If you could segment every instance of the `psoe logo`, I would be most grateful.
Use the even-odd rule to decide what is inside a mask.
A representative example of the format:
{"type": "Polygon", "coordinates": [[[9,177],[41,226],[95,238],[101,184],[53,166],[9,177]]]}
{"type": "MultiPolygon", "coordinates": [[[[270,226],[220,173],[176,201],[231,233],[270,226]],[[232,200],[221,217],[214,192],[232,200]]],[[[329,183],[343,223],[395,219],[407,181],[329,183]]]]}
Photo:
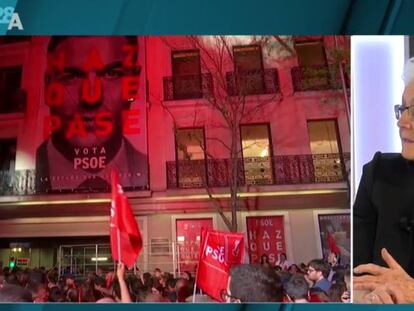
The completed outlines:
{"type": "Polygon", "coordinates": [[[23,26],[20,19],[18,12],[14,12],[14,8],[10,6],[6,6],[8,7],[0,7],[0,24],[7,24],[8,26],[8,30],[13,30],[11,29],[16,28],[19,30],[23,30],[23,26]]]}

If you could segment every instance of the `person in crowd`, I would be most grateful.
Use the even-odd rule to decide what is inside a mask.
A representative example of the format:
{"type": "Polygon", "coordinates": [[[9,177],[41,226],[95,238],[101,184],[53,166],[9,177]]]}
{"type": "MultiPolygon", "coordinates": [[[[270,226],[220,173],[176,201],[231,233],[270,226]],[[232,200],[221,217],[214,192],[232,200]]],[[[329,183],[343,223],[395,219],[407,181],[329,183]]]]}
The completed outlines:
{"type": "Polygon", "coordinates": [[[16,273],[16,269],[14,269],[10,272],[12,273],[7,274],[5,281],[6,284],[13,285],[17,285],[21,286],[20,285],[17,278],[16,273]]]}
{"type": "Polygon", "coordinates": [[[144,288],[143,284],[140,278],[134,275],[127,277],[127,282],[129,285],[130,292],[131,296],[131,300],[135,302],[139,302],[143,300],[140,299],[141,292],[146,291],[146,288],[144,288]]]}
{"type": "Polygon", "coordinates": [[[195,284],[195,280],[192,275],[191,272],[187,271],[184,271],[184,273],[183,277],[188,280],[188,287],[190,292],[192,293],[194,289],[195,284]]]}
{"type": "Polygon", "coordinates": [[[216,301],[207,295],[197,294],[194,296],[189,296],[185,301],[185,302],[190,303],[194,302],[195,303],[216,303],[216,301]]]}
{"type": "MultiPolygon", "coordinates": [[[[193,293],[188,278],[190,274],[186,273],[187,278],[174,279],[172,275],[164,273],[160,279],[150,276],[147,287],[142,282],[140,278],[133,274],[127,274],[124,264],[118,264],[116,272],[116,277],[107,289],[104,274],[100,278],[94,273],[89,273],[85,279],[77,278],[76,282],[72,282],[73,276],[69,275],[63,277],[58,275],[58,269],[24,269],[25,273],[28,277],[26,287],[30,294],[32,302],[70,302],[74,303],[89,302],[191,302],[193,293]],[[65,286],[57,286],[54,281],[59,279],[59,283],[65,282],[65,286]],[[165,287],[160,283],[165,279],[165,287]]],[[[222,301],[233,302],[304,302],[307,298],[303,292],[309,287],[303,275],[286,271],[276,272],[274,268],[268,267],[258,264],[245,264],[232,267],[227,287],[222,292],[222,301]]],[[[11,284],[6,281],[3,286],[14,286],[11,288],[23,288],[18,279],[20,268],[5,271],[11,284]]],[[[312,291],[313,295],[309,301],[323,301],[327,300],[320,292],[320,288],[313,287],[312,291]]],[[[196,293],[195,301],[210,301],[210,299],[196,293]]],[[[349,293],[345,290],[341,298],[343,302],[349,301],[349,293]]],[[[21,301],[21,297],[6,295],[7,299],[14,299],[21,301]]],[[[349,274],[341,278],[349,281],[349,274]]],[[[310,263],[310,267],[316,267],[316,265],[310,263]]],[[[337,281],[338,284],[343,281],[337,281]]]]}
{"type": "Polygon", "coordinates": [[[189,286],[189,282],[188,280],[183,278],[179,278],[178,280],[177,278],[175,289],[177,300],[175,301],[180,302],[185,302],[185,299],[191,295],[192,295],[192,292],[189,286]]]}
{"type": "Polygon", "coordinates": [[[191,272],[187,271],[184,271],[182,276],[183,278],[189,280],[187,281],[191,281],[193,278],[191,272]]]}
{"type": "Polygon", "coordinates": [[[329,296],[328,295],[325,291],[318,287],[313,287],[309,289],[309,302],[314,303],[325,303],[330,302],[329,296]]]}
{"type": "Polygon", "coordinates": [[[162,272],[160,268],[155,268],[154,271],[153,275],[156,279],[160,279],[162,276],[162,272]]]}
{"type": "Polygon", "coordinates": [[[44,283],[41,283],[36,281],[30,280],[26,287],[30,292],[32,295],[33,302],[47,302],[48,300],[48,295],[49,295],[47,287],[44,283]]]}
{"type": "Polygon", "coordinates": [[[60,290],[58,286],[54,286],[50,288],[49,287],[49,292],[48,299],[49,297],[49,302],[56,302],[54,303],[62,302],[66,302],[66,298],[63,292],[60,290]]]}
{"type": "Polygon", "coordinates": [[[243,264],[231,266],[227,289],[223,289],[222,294],[222,299],[228,302],[282,302],[283,294],[282,284],[279,277],[275,272],[274,269],[255,264],[243,264]]]}
{"type": "Polygon", "coordinates": [[[27,284],[29,280],[29,272],[25,270],[19,269],[18,271],[17,269],[16,276],[17,280],[21,287],[26,287],[27,284]]]}
{"type": "Polygon", "coordinates": [[[339,282],[338,283],[332,284],[328,293],[328,295],[331,303],[332,302],[344,302],[343,300],[347,291],[347,288],[345,283],[339,282]]]}
{"type": "Polygon", "coordinates": [[[114,303],[116,302],[113,298],[107,297],[99,299],[95,302],[98,303],[114,303]]]}
{"type": "Polygon", "coordinates": [[[155,279],[152,285],[151,290],[152,293],[155,294],[159,295],[164,296],[164,289],[162,285],[161,284],[159,279],[155,279]]]}
{"type": "Polygon", "coordinates": [[[105,278],[99,277],[95,280],[94,285],[94,289],[96,297],[98,297],[98,299],[112,296],[112,289],[113,283],[112,279],[111,282],[107,282],[107,279],[105,278]]]}
{"type": "Polygon", "coordinates": [[[71,288],[67,290],[66,295],[66,300],[73,303],[80,302],[79,299],[79,292],[77,288],[71,288]]]}
{"type": "Polygon", "coordinates": [[[48,272],[47,277],[47,281],[49,290],[55,287],[58,287],[58,283],[57,285],[58,279],[58,274],[56,270],[52,270],[48,272]]]}
{"type": "Polygon", "coordinates": [[[4,285],[5,281],[5,277],[3,272],[0,268],[0,290],[4,285]]]}
{"type": "Polygon", "coordinates": [[[330,252],[328,256],[327,261],[330,265],[331,268],[330,269],[329,275],[327,279],[331,282],[335,274],[338,267],[340,267],[340,253],[330,252]]]}
{"type": "Polygon", "coordinates": [[[97,269],[97,273],[96,274],[98,277],[105,278],[105,273],[103,268],[102,267],[98,267],[97,269]]]}
{"type": "Polygon", "coordinates": [[[262,254],[260,258],[260,264],[267,267],[270,267],[269,258],[268,260],[268,255],[266,254],[262,254]]]}
{"type": "Polygon", "coordinates": [[[127,303],[132,302],[128,287],[125,278],[125,266],[121,261],[117,266],[117,279],[119,286],[120,292],[117,296],[116,298],[120,298],[120,302],[127,303]]]}
{"type": "Polygon", "coordinates": [[[4,285],[0,290],[0,303],[9,302],[33,302],[32,293],[31,295],[30,291],[18,285],[13,285],[7,284],[9,285],[4,285]]]}
{"type": "Polygon", "coordinates": [[[290,263],[287,259],[287,257],[285,253],[280,253],[279,255],[279,259],[277,261],[275,265],[281,267],[283,271],[287,271],[290,265],[290,263]]]}
{"type": "Polygon", "coordinates": [[[176,286],[177,279],[171,278],[167,280],[166,285],[167,289],[165,292],[168,298],[171,302],[175,302],[177,299],[177,295],[175,290],[176,286]]]}
{"type": "Polygon", "coordinates": [[[307,281],[306,281],[304,276],[299,274],[298,274],[291,276],[285,287],[285,293],[288,299],[288,301],[298,303],[305,303],[309,302],[309,295],[308,297],[309,287],[307,281]]]}
{"type": "Polygon", "coordinates": [[[142,281],[144,285],[144,286],[149,287],[152,283],[152,277],[151,273],[147,272],[146,272],[142,274],[142,281]]]}
{"type": "Polygon", "coordinates": [[[155,293],[149,293],[145,298],[143,302],[152,303],[162,303],[169,302],[168,299],[159,294],[155,293]]]}
{"type": "Polygon", "coordinates": [[[308,279],[313,283],[312,288],[318,288],[322,289],[325,293],[328,293],[330,288],[331,284],[327,279],[328,275],[329,275],[330,267],[328,263],[321,259],[315,259],[311,261],[310,261],[308,265],[307,276],[308,279]]]}
{"type": "Polygon", "coordinates": [[[303,273],[298,266],[299,265],[293,264],[291,264],[288,270],[288,271],[290,274],[303,273]]]}
{"type": "Polygon", "coordinates": [[[373,292],[365,296],[369,303],[395,303],[414,302],[414,282],[412,278],[414,274],[414,215],[412,207],[414,178],[414,58],[410,58],[405,64],[403,78],[405,86],[401,104],[394,107],[402,146],[401,153],[385,153],[377,152],[372,161],[364,166],[363,171],[354,206],[353,215],[354,247],[353,252],[355,269],[354,288],[358,290],[368,290],[373,292]]]}

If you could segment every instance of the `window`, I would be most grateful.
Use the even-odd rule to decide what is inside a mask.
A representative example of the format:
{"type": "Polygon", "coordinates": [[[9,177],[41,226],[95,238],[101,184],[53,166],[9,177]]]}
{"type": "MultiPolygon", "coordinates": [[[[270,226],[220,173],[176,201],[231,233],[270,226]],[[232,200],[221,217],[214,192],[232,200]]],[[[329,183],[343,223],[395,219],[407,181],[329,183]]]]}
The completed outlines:
{"type": "Polygon", "coordinates": [[[21,86],[22,68],[20,67],[4,67],[0,69],[0,113],[6,113],[22,111],[24,104],[21,99],[19,95],[19,90],[21,86]]]}
{"type": "Polygon", "coordinates": [[[177,154],[179,160],[204,160],[204,131],[202,128],[198,129],[179,129],[177,132],[177,154]]]}
{"type": "Polygon", "coordinates": [[[329,88],[330,84],[330,77],[329,68],[327,62],[324,45],[322,39],[317,41],[305,41],[295,42],[295,48],[297,53],[298,61],[301,70],[301,74],[302,90],[313,90],[324,89],[329,88]]]}
{"type": "Polygon", "coordinates": [[[273,184],[273,177],[271,161],[272,154],[270,141],[269,128],[269,124],[260,124],[258,125],[245,125],[241,126],[241,134],[243,153],[243,157],[245,177],[245,184],[273,184]]]}
{"type": "Polygon", "coordinates": [[[174,99],[182,99],[201,98],[202,96],[201,71],[199,50],[187,50],[185,51],[175,51],[172,53],[173,85],[173,89],[174,99]]]}
{"type": "Polygon", "coordinates": [[[308,128],[310,143],[310,147],[312,155],[315,172],[315,182],[334,182],[343,180],[344,166],[342,163],[343,158],[341,153],[339,135],[336,120],[322,120],[320,121],[308,121],[308,128]]]}
{"type": "Polygon", "coordinates": [[[150,242],[151,248],[151,256],[169,256],[170,254],[170,242],[168,238],[164,238],[160,237],[162,238],[151,238],[151,244],[150,242]]]}
{"type": "Polygon", "coordinates": [[[0,171],[14,171],[15,169],[16,150],[17,140],[15,139],[4,139],[0,140],[0,171]]]}
{"type": "Polygon", "coordinates": [[[262,53],[260,45],[249,45],[247,46],[237,46],[233,47],[234,63],[236,81],[237,89],[239,94],[246,95],[263,94],[265,89],[263,73],[262,53]]]}
{"type": "Polygon", "coordinates": [[[204,128],[194,128],[190,129],[179,129],[176,134],[177,167],[178,188],[192,188],[201,187],[205,184],[206,172],[205,154],[204,149],[205,144],[204,135],[204,128]]]}
{"type": "Polygon", "coordinates": [[[295,42],[295,47],[297,54],[299,65],[304,67],[309,66],[322,66],[327,64],[323,42],[324,41],[303,41],[301,42],[295,42]]]}

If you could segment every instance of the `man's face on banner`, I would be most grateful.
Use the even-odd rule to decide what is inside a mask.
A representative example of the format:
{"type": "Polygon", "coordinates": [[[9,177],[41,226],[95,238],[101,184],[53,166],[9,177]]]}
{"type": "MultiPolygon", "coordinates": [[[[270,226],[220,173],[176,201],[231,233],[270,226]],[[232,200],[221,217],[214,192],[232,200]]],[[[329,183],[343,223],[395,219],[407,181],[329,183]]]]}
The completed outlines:
{"type": "Polygon", "coordinates": [[[125,48],[128,40],[124,37],[69,37],[60,41],[50,56],[59,59],[63,54],[64,62],[64,69],[51,71],[49,83],[59,83],[63,88],[62,104],[51,105],[51,114],[58,117],[61,123],[59,127],[53,132],[54,136],[68,142],[70,146],[87,147],[100,147],[116,141],[120,142],[122,135],[122,111],[129,108],[129,102],[122,99],[122,78],[127,75],[127,69],[122,65],[126,55],[125,48]]]}

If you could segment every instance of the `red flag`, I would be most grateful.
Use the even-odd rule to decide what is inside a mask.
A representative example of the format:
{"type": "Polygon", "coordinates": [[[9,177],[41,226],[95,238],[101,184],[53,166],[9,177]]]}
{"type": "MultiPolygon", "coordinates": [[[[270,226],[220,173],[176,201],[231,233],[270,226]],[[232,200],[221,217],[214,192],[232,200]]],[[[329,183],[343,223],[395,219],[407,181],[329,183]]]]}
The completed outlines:
{"type": "Polygon", "coordinates": [[[332,252],[338,254],[340,254],[340,250],[336,243],[334,235],[332,233],[328,232],[327,239],[328,247],[331,253],[332,252]]]}
{"type": "Polygon", "coordinates": [[[244,257],[244,233],[233,233],[202,229],[201,238],[201,243],[199,261],[197,273],[197,286],[209,295],[218,301],[222,301],[221,296],[221,291],[227,288],[228,277],[230,269],[233,264],[242,264],[244,257]]]}
{"type": "Polygon", "coordinates": [[[133,266],[142,248],[142,238],[138,226],[127,198],[125,195],[119,182],[118,175],[113,171],[111,172],[112,186],[112,193],[111,212],[110,225],[111,247],[112,256],[114,260],[123,262],[126,266],[131,267],[133,266]]]}

